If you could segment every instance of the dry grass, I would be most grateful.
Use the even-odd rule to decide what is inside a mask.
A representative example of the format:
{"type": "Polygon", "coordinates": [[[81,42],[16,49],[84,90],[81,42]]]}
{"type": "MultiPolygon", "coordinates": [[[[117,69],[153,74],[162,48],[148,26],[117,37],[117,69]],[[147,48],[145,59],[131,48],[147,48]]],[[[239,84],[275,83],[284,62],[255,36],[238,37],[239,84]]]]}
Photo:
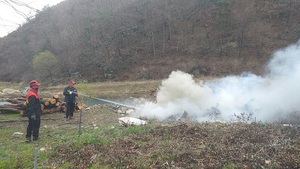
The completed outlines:
{"type": "Polygon", "coordinates": [[[0,82],[0,90],[2,90],[6,88],[17,89],[19,89],[20,85],[19,83],[5,82],[0,82]]]}

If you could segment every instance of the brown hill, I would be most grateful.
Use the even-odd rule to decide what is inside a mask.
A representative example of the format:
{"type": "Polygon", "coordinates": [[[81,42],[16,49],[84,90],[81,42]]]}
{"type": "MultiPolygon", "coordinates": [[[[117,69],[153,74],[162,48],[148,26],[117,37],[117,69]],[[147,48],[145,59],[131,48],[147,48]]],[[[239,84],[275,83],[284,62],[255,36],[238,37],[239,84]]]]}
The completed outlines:
{"type": "Polygon", "coordinates": [[[263,73],[265,64],[270,58],[274,51],[297,41],[300,35],[300,1],[248,0],[191,0],[187,1],[177,0],[133,0],[129,1],[115,0],[67,0],[51,8],[46,8],[33,19],[14,32],[0,40],[0,81],[19,81],[37,78],[42,81],[60,82],[66,78],[74,78],[90,81],[119,80],[157,79],[166,78],[172,70],[181,70],[197,76],[224,76],[230,74],[238,74],[244,71],[251,71],[258,74],[263,73]],[[33,62],[34,58],[38,58],[46,51],[50,51],[57,61],[52,63],[47,55],[39,62],[33,62]],[[33,64],[43,65],[38,67],[33,64]]]}

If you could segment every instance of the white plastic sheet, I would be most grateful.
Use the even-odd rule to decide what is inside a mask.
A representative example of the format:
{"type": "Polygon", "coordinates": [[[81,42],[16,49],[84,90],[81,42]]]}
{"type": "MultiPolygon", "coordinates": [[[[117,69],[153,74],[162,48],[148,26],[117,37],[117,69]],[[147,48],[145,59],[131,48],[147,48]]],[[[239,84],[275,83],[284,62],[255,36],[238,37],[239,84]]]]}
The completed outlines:
{"type": "Polygon", "coordinates": [[[123,125],[124,126],[139,125],[143,125],[147,124],[147,122],[143,120],[137,119],[139,118],[129,117],[122,117],[120,118],[119,119],[119,124],[123,125]]]}

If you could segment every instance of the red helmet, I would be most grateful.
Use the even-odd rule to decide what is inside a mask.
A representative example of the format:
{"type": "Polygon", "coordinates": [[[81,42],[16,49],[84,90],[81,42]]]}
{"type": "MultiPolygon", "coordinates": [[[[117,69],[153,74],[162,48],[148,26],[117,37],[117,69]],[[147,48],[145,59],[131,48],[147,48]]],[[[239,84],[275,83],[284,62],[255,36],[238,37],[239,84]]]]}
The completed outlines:
{"type": "Polygon", "coordinates": [[[69,83],[73,85],[77,84],[76,83],[74,80],[70,80],[70,82],[69,83]]]}
{"type": "Polygon", "coordinates": [[[40,83],[36,80],[32,80],[33,81],[30,81],[29,85],[31,86],[29,87],[36,86],[40,86],[40,83]]]}

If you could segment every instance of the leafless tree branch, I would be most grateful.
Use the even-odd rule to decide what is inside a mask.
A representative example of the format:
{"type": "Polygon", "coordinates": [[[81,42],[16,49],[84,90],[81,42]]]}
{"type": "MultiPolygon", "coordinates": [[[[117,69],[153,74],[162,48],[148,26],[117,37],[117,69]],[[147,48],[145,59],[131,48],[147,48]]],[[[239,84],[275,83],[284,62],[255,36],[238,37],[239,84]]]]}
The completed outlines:
{"type": "Polygon", "coordinates": [[[0,4],[1,3],[11,8],[19,15],[27,19],[28,20],[30,19],[28,15],[17,8],[21,7],[24,7],[36,12],[40,11],[39,10],[31,6],[26,3],[19,0],[0,0],[0,4]]]}

